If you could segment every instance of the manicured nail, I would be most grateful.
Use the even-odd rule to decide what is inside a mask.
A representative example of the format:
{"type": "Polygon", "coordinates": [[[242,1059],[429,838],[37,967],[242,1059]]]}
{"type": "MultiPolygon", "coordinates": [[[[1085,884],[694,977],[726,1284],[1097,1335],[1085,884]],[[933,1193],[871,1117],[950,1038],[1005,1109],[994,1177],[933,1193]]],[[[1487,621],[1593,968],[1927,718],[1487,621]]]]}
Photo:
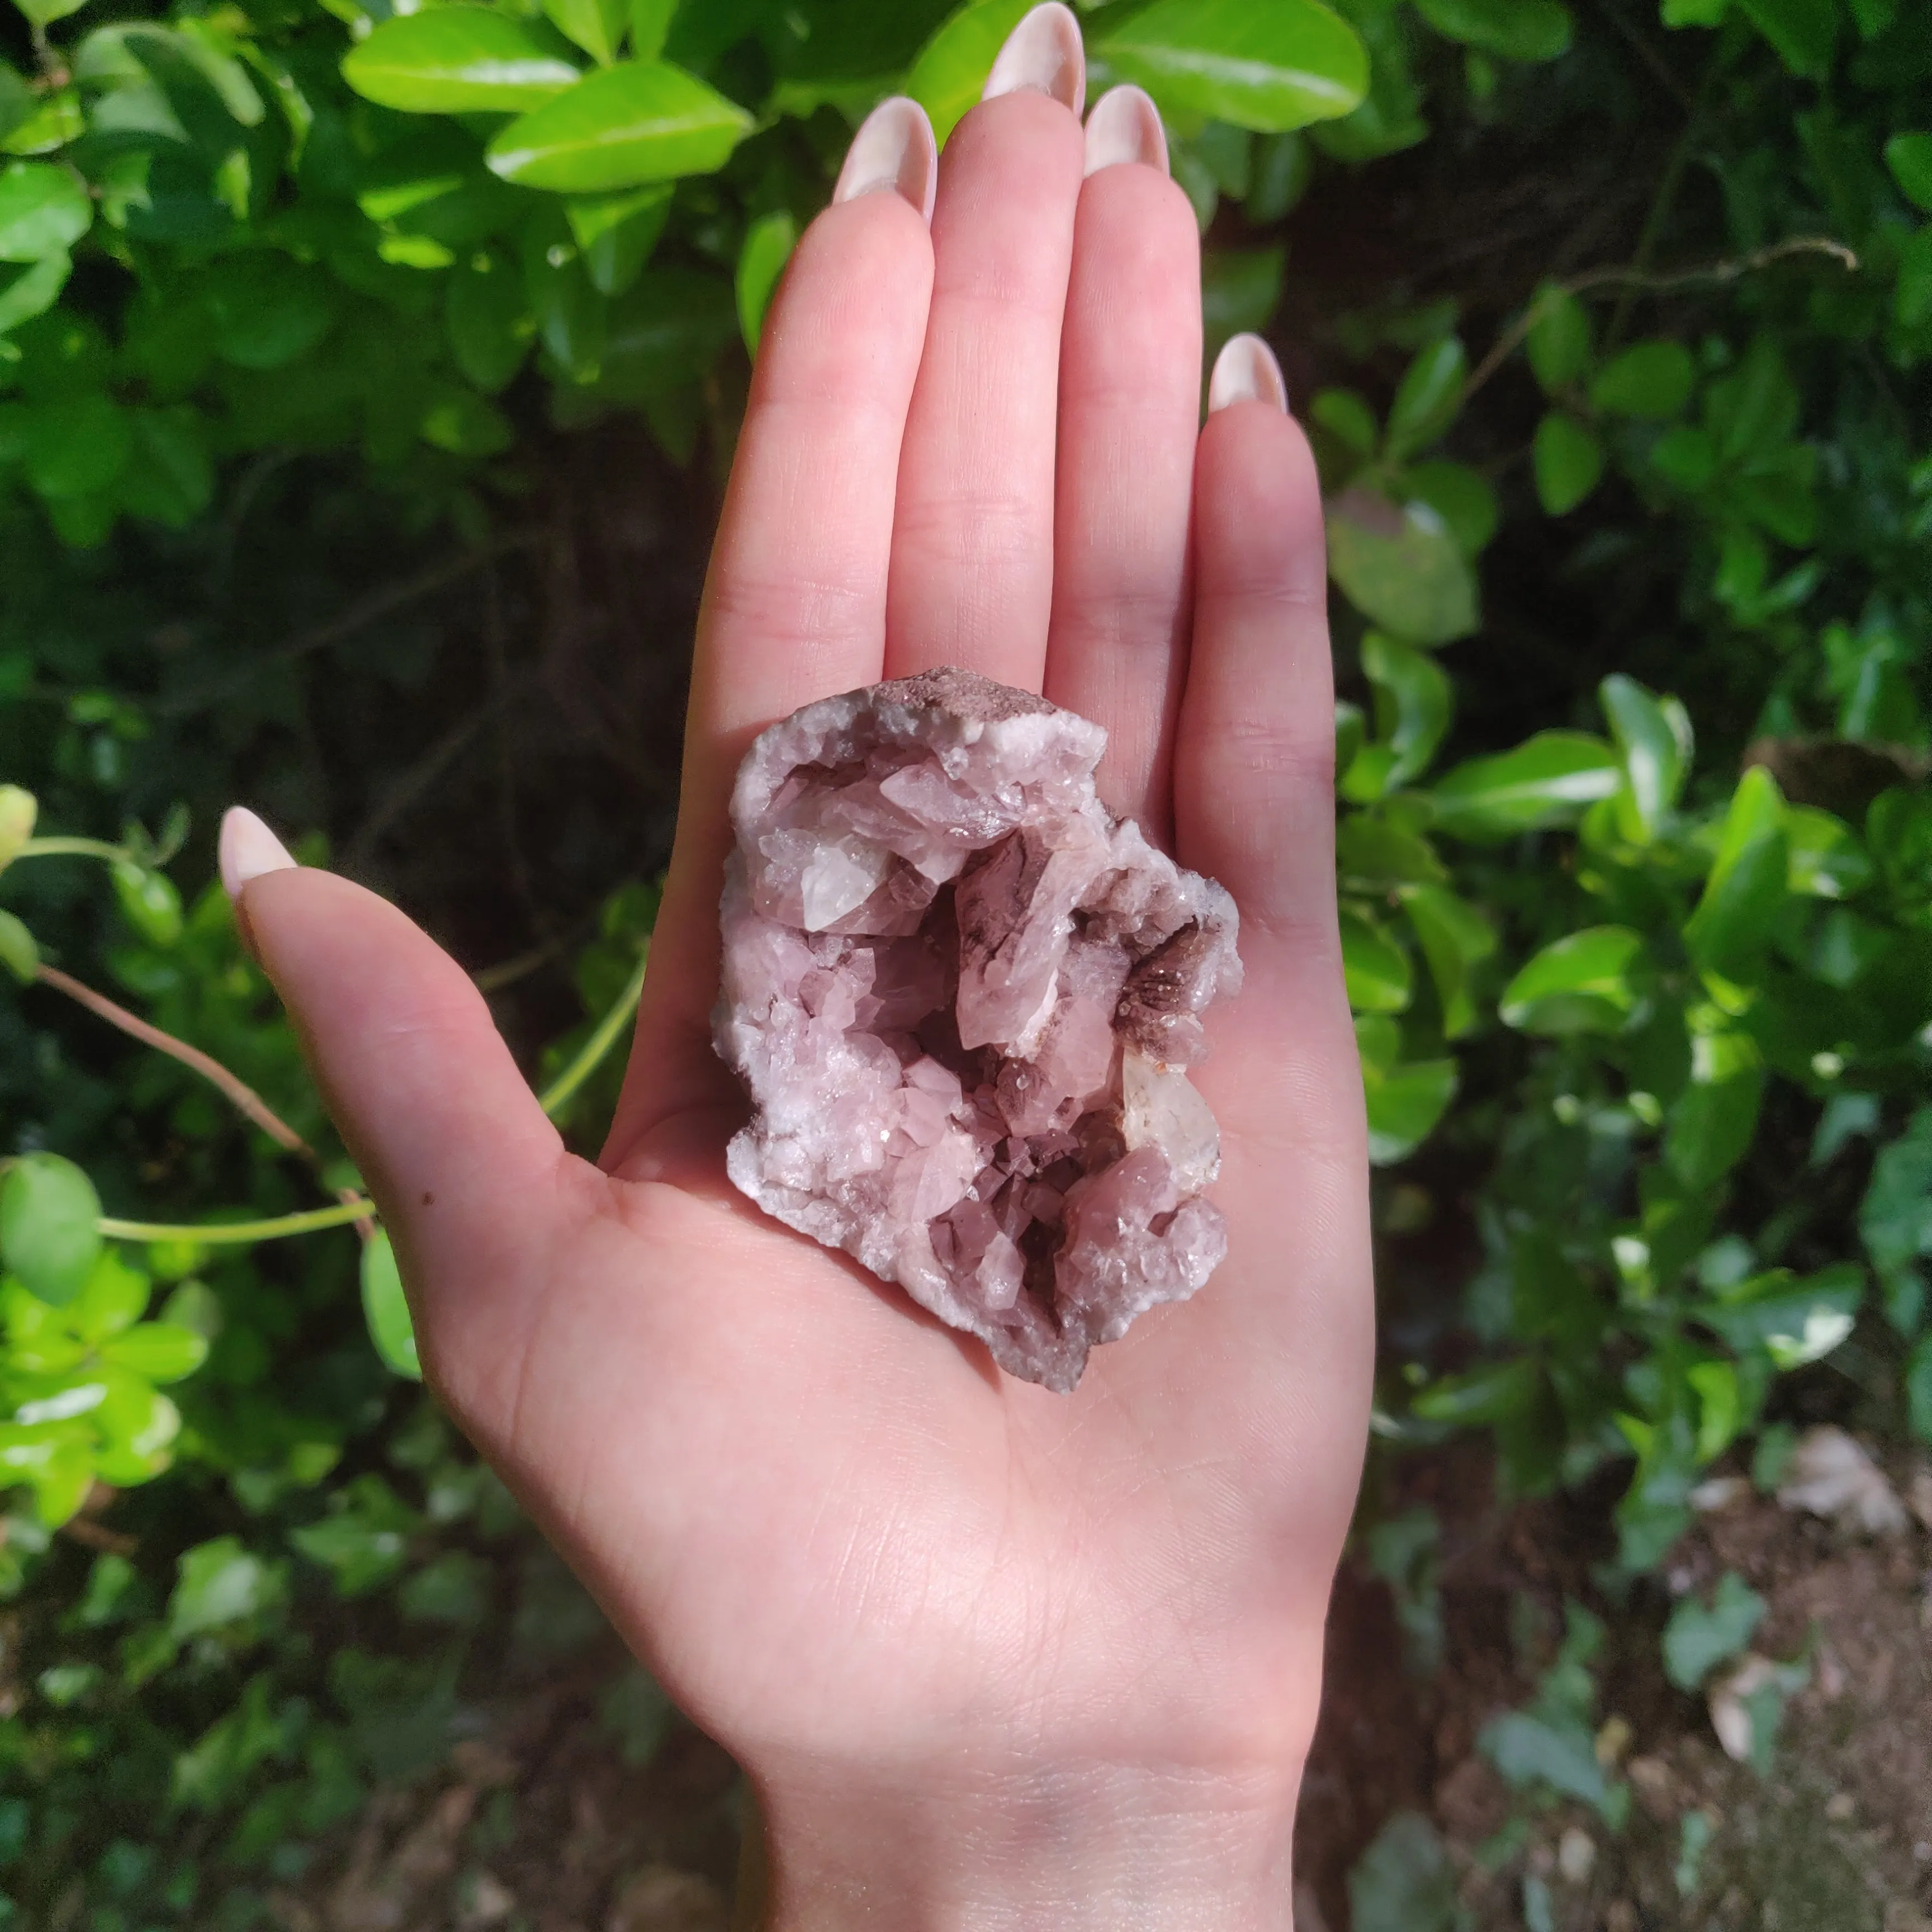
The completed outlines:
{"type": "Polygon", "coordinates": [[[932,124],[922,106],[908,97],[890,97],[874,108],[862,124],[852,142],[834,191],[834,202],[842,202],[881,189],[898,193],[930,223],[934,208],[938,166],[937,146],[932,124]]]}
{"type": "Polygon", "coordinates": [[[992,68],[982,93],[983,100],[1026,88],[1042,92],[1060,101],[1078,116],[1083,110],[1085,88],[1084,49],[1078,23],[1070,8],[1054,0],[1036,7],[1022,18],[1004,44],[992,68]]]}
{"type": "Polygon", "coordinates": [[[1245,400],[1263,400],[1286,414],[1289,408],[1286,386],[1277,360],[1265,341],[1256,334],[1243,333],[1230,338],[1216,357],[1209,383],[1208,409],[1210,415],[1232,404],[1245,400]]]}
{"type": "Polygon", "coordinates": [[[1103,168],[1121,163],[1141,163],[1154,167],[1165,176],[1170,170],[1165,130],[1157,109],[1149,95],[1138,86],[1124,83],[1109,90],[1094,106],[1086,122],[1084,174],[1089,177],[1103,168]]]}
{"type": "Polygon", "coordinates": [[[295,868],[297,862],[262,819],[245,807],[232,806],[223,817],[218,841],[218,865],[224,886],[231,901],[238,899],[246,884],[266,873],[295,868]]]}

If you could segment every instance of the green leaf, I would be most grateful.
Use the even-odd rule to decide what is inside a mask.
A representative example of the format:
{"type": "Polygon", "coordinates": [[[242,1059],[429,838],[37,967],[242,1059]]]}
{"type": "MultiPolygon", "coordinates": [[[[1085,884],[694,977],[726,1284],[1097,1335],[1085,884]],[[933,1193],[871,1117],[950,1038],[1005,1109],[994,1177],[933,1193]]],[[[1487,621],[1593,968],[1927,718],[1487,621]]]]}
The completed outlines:
{"type": "Polygon", "coordinates": [[[490,141],[485,160],[497,176],[524,186],[576,193],[596,193],[711,172],[721,166],[753,125],[748,112],[697,78],[665,63],[628,62],[590,76],[570,90],[517,120],[490,141]]]}
{"type": "Polygon", "coordinates": [[[1596,736],[1566,730],[1539,733],[1510,752],[1466,761],[1448,773],[1431,794],[1439,824],[1460,836],[1477,841],[1497,841],[1524,831],[1571,822],[1586,806],[1616,793],[1622,776],[1610,746],[1596,736]]]}
{"type": "Polygon", "coordinates": [[[1455,1870],[1432,1824],[1419,1813],[1402,1810],[1390,1816],[1348,1876],[1351,1923],[1357,1932],[1456,1932],[1460,1923],[1455,1870]]]}
{"type": "Polygon", "coordinates": [[[1647,842],[1663,826],[1681,794],[1688,771],[1694,743],[1690,721],[1680,702],[1671,696],[1659,700],[1636,682],[1620,674],[1612,674],[1599,686],[1599,698],[1622,764],[1625,785],[1617,796],[1620,831],[1634,843],[1647,842]]]}
{"type": "Polygon", "coordinates": [[[1921,1440],[1932,1444],[1932,1331],[1928,1331],[1915,1346],[1906,1364],[1906,1376],[1910,1426],[1921,1440]]]}
{"type": "Polygon", "coordinates": [[[444,317],[454,361],[464,378],[484,394],[495,394],[507,386],[526,359],[536,332],[521,275],[513,264],[498,255],[481,254],[449,274],[445,294],[444,317]]]}
{"type": "Polygon", "coordinates": [[[1738,1031],[1694,1036],[1690,1081],[1670,1108],[1664,1145],[1666,1165],[1688,1190],[1706,1190],[1728,1172],[1743,1156],[1754,1137],[1763,1095],[1765,1075],[1762,1061],[1750,1036],[1738,1031]]]}
{"type": "Polygon", "coordinates": [[[629,34],[632,54],[638,60],[656,60],[662,54],[668,33],[678,7],[678,0],[629,0],[629,34]]]}
{"type": "Polygon", "coordinates": [[[1578,381],[1588,368],[1592,352],[1592,332],[1587,309],[1576,296],[1552,284],[1544,283],[1533,298],[1526,347],[1534,375],[1546,394],[1555,396],[1578,381]]]}
{"type": "Polygon", "coordinates": [[[64,1306],[80,1293],[101,1253],[101,1240],[96,1226],[100,1214],[99,1198],[86,1173],[73,1162],[52,1153],[34,1153],[19,1156],[0,1180],[0,1262],[30,1294],[52,1306],[64,1306]]]}
{"type": "Polygon", "coordinates": [[[748,350],[755,358],[767,307],[797,238],[797,225],[790,213],[782,211],[765,215],[750,226],[740,250],[735,279],[735,292],[740,329],[748,350]]]}
{"type": "Polygon", "coordinates": [[[1717,1666],[1742,1653],[1762,1621],[1768,1607],[1766,1600],[1734,1573],[1727,1571],[1720,1578],[1708,1608],[1692,1595],[1681,1599],[1665,1627],[1663,1640],[1666,1676],[1678,1690],[1694,1694],[1717,1666]]]}
{"type": "Polygon", "coordinates": [[[1406,1010],[1412,994],[1412,970],[1408,957],[1382,929],[1361,914],[1345,909],[1340,916],[1346,987],[1352,1009],[1362,1013],[1391,1013],[1406,1010]]]}
{"type": "Polygon", "coordinates": [[[1874,864],[1856,834],[1842,820],[1829,812],[1813,807],[1787,806],[1784,818],[1789,862],[1787,889],[1792,893],[1828,899],[1844,898],[1862,890],[1875,876],[1874,864]]]}
{"type": "Polygon", "coordinates": [[[1330,388],[1317,392],[1309,407],[1310,418],[1332,434],[1351,453],[1365,460],[1374,455],[1381,432],[1376,416],[1366,400],[1353,389],[1330,388]]]}
{"type": "Polygon", "coordinates": [[[1592,928],[1565,936],[1541,950],[1520,970],[1502,996],[1498,1010],[1505,1024],[1520,1030],[1551,1036],[1621,1031],[1636,1006],[1638,994],[1632,980],[1644,964],[1644,946],[1641,935],[1628,928],[1610,926],[1592,928]]]}
{"type": "Polygon", "coordinates": [[[1203,256],[1202,296],[1204,338],[1210,360],[1225,341],[1236,333],[1262,329],[1274,314],[1280,301],[1286,266],[1286,250],[1277,247],[1257,250],[1209,250],[1203,256]]]}
{"type": "Polygon", "coordinates": [[[1394,460],[1402,461],[1440,439],[1453,422],[1460,407],[1467,368],[1466,353],[1460,339],[1450,334],[1426,346],[1413,358],[1399,386],[1391,406],[1385,437],[1387,452],[1394,460]]]}
{"type": "Polygon", "coordinates": [[[367,1328],[378,1355],[394,1374],[420,1381],[422,1370],[411,1318],[389,1234],[380,1228],[363,1246],[361,1262],[362,1298],[367,1328]]]}
{"type": "Polygon", "coordinates": [[[1721,1289],[1716,1300],[1696,1310],[1697,1317],[1741,1353],[1761,1348],[1779,1370],[1790,1371],[1823,1358],[1837,1348],[1851,1334],[1865,1292],[1865,1274],[1857,1264],[1841,1262],[1802,1280],[1780,1268],[1721,1289]]]}
{"type": "Polygon", "coordinates": [[[1463,464],[1443,459],[1432,459],[1408,466],[1404,473],[1402,493],[1406,500],[1420,502],[1435,511],[1443,520],[1463,556],[1474,561],[1492,540],[1499,522],[1499,508],[1494,490],[1480,472],[1463,464]]]}
{"type": "Polygon", "coordinates": [[[330,1514],[321,1521],[292,1530],[289,1540],[302,1554],[332,1571],[335,1588],[344,1598],[357,1595],[393,1577],[402,1568],[406,1556],[408,1537],[418,1525],[418,1516],[378,1474],[364,1474],[329,1497],[330,1514]]]}
{"type": "Polygon", "coordinates": [[[1361,41],[1348,23],[1315,0],[1157,0],[1101,39],[1095,50],[1118,75],[1144,86],[1166,112],[1191,112],[1258,132],[1277,133],[1349,114],[1368,92],[1370,64],[1361,41]]]}
{"type": "Polygon", "coordinates": [[[1738,11],[1749,19],[1774,48],[1786,66],[1794,74],[1822,79],[1831,69],[1840,20],[1836,0],[1734,0],[1738,11]]]}
{"type": "Polygon", "coordinates": [[[38,946],[29,928],[15,914],[0,909],[0,961],[21,984],[32,984],[36,976],[39,964],[38,946]]]}
{"type": "Polygon", "coordinates": [[[1030,10],[1030,0],[978,0],[952,14],[935,32],[916,58],[905,82],[905,92],[926,108],[938,141],[943,145],[956,125],[979,100],[994,58],[1019,20],[1030,10]]]}
{"type": "Polygon", "coordinates": [[[1343,795],[1365,802],[1402,786],[1426,769],[1450,723],[1451,688],[1448,677],[1432,658],[1380,631],[1366,632],[1360,646],[1361,668],[1375,692],[1377,742],[1358,755],[1344,776],[1343,795]]]}
{"type": "Polygon", "coordinates": [[[634,284],[663,231],[675,190],[669,184],[658,184],[609,195],[572,197],[566,204],[566,215],[591,285],[601,294],[615,296],[634,284]]]}
{"type": "Polygon", "coordinates": [[[164,410],[136,407],[128,412],[133,441],[129,460],[118,482],[122,505],[132,514],[179,530],[185,528],[207,508],[214,493],[214,473],[207,440],[207,419],[201,410],[188,405],[164,410]]]}
{"type": "Polygon", "coordinates": [[[1590,385],[1589,398],[1594,408],[1607,413],[1658,421],[1667,420],[1681,413],[1688,402],[1694,380],[1694,368],[1688,350],[1676,340],[1659,340],[1639,343],[1620,354],[1600,370],[1590,385]]]}
{"type": "Polygon", "coordinates": [[[1470,1030],[1478,1017],[1471,987],[1476,968],[1495,952],[1498,942],[1495,928],[1477,908],[1442,886],[1424,884],[1406,888],[1402,900],[1426,960],[1436,988],[1444,1038],[1453,1040],[1470,1030]]]}
{"type": "Polygon", "coordinates": [[[1385,496],[1364,489],[1351,488],[1330,504],[1327,517],[1330,572],[1353,604],[1381,628],[1421,646],[1436,645],[1469,634],[1478,625],[1475,578],[1466,559],[1442,518],[1426,504],[1414,501],[1399,508],[1385,496]]]}
{"type": "Polygon", "coordinates": [[[1451,1058],[1400,1064],[1384,1070],[1365,1062],[1363,1069],[1370,1162],[1377,1166],[1389,1165],[1404,1159],[1432,1132],[1454,1096],[1459,1077],[1456,1063],[1451,1058]]]}
{"type": "Polygon", "coordinates": [[[0,58],[0,141],[3,141],[34,115],[37,99],[32,88],[10,63],[0,58]]]}
{"type": "Polygon", "coordinates": [[[36,26],[44,28],[54,22],[72,15],[86,4],[86,0],[14,0],[20,12],[36,26]]]}
{"type": "Polygon", "coordinates": [[[1920,210],[1932,212],[1932,133],[1912,132],[1894,134],[1885,143],[1884,156],[1887,167],[1908,200],[1920,210]]]}
{"type": "Polygon", "coordinates": [[[31,266],[13,268],[0,268],[0,337],[46,311],[58,298],[71,272],[71,258],[64,254],[45,257],[31,266]]]}
{"type": "Polygon", "coordinates": [[[120,474],[131,449],[132,434],[128,413],[104,394],[95,394],[35,406],[26,423],[26,470],[28,480],[43,497],[56,500],[81,498],[106,488],[120,474]]]}
{"type": "Polygon", "coordinates": [[[157,1322],[140,1323],[104,1342],[98,1349],[102,1359],[154,1384],[170,1384],[193,1374],[206,1360],[208,1344],[206,1337],[190,1329],[157,1322]]]}
{"type": "Polygon", "coordinates": [[[1922,1106],[1912,1114],[1903,1133],[1878,1150],[1859,1211],[1858,1226],[1864,1246],[1882,1281],[1900,1276],[1918,1258],[1932,1255],[1932,1106],[1922,1106]]]}
{"type": "Polygon", "coordinates": [[[1560,1722],[1521,1712],[1510,1712],[1492,1720],[1478,1736],[1478,1748],[1509,1784],[1517,1788],[1543,1785],[1594,1806],[1602,1806],[1608,1796],[1602,1768],[1595,1756],[1591,1733],[1580,1722],[1567,1719],[1560,1722]]]}
{"type": "Polygon", "coordinates": [[[1462,1426],[1505,1422],[1527,1408],[1536,1394],[1537,1372],[1533,1360],[1525,1354],[1505,1362],[1488,1364],[1462,1374],[1442,1378],[1417,1396],[1412,1406],[1414,1413],[1423,1420],[1462,1426]]]}
{"type": "Polygon", "coordinates": [[[1348,814],[1336,829],[1337,865],[1340,874],[1352,888],[1377,894],[1394,887],[1437,883],[1446,878],[1445,870],[1425,838],[1379,815],[1364,812],[1348,814]]]}
{"type": "Polygon", "coordinates": [[[1789,865],[1782,796],[1768,771],[1759,765],[1748,770],[1738,784],[1723,825],[1718,854],[1696,908],[1684,930],[1685,944],[1700,965],[1735,979],[1746,971],[1767,940],[1787,896],[1789,865]]]}
{"type": "Polygon", "coordinates": [[[169,1600],[169,1632],[178,1641],[224,1628],[278,1606],[286,1593],[282,1565],[270,1564],[244,1547],[236,1536],[225,1535],[189,1549],[179,1558],[178,1581],[169,1600]]]}
{"type": "Polygon", "coordinates": [[[124,860],[116,861],[110,869],[112,886],[123,915],[140,937],[154,946],[167,950],[178,942],[183,929],[183,913],[178,891],[165,874],[124,860]]]}
{"type": "Polygon", "coordinates": [[[1574,26],[1568,8],[1557,0],[1416,0],[1417,10],[1432,28],[1445,37],[1506,59],[1528,62],[1548,62],[1568,51],[1574,26]]]}
{"type": "Polygon", "coordinates": [[[282,368],[319,345],[335,320],[336,288],[326,272],[262,250],[253,250],[218,264],[204,286],[204,298],[214,321],[214,347],[223,360],[247,370],[266,370],[282,368]]]}
{"type": "Polygon", "coordinates": [[[452,4],[386,20],[344,58],[342,74],[354,91],[383,106],[419,113],[507,112],[534,107],[574,86],[580,79],[579,70],[558,54],[549,39],[507,14],[478,6],[452,4]]]}
{"type": "Polygon", "coordinates": [[[628,0],[542,0],[543,10],[552,23],[572,43],[590,55],[602,67],[612,65],[628,23],[628,0]]]}
{"type": "Polygon", "coordinates": [[[1538,496],[1544,510],[1552,516],[1563,515],[1576,508],[1594,492],[1603,475],[1606,459],[1603,444],[1592,430],[1565,412],[1554,410],[1544,415],[1533,442],[1533,472],[1538,496]]]}
{"type": "Polygon", "coordinates": [[[31,262],[64,254],[84,236],[92,225],[94,209],[84,185],[69,169],[52,163],[20,160],[0,169],[0,262],[31,262]]]}

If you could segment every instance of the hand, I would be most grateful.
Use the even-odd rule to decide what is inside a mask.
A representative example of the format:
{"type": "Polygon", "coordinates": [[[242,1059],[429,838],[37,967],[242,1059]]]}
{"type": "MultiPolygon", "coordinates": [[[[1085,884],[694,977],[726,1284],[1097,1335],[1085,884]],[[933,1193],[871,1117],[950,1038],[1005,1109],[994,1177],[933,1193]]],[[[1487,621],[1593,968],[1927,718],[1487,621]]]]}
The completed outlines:
{"type": "Polygon", "coordinates": [[[860,131],[832,205],[801,241],[766,332],[699,621],[679,832],[621,1106],[599,1166],[565,1152],[462,970],[395,909],[346,880],[290,863],[246,814],[224,829],[224,868],[252,944],[287,1002],[334,1116],[395,1235],[430,1382],[683,1708],[744,1764],[764,1806],[775,1925],[1287,1926],[1294,1800],[1317,1711],[1324,1611],[1364,1449],[1372,1344],[1364,1117],[1333,901],[1332,701],[1318,483],[1270,356],[1252,338],[1226,350],[1197,435],[1201,329],[1196,228],[1145,97],[1117,91],[1081,130],[1078,29],[1064,8],[1040,8],[1020,26],[938,166],[922,113],[890,102],[860,131]],[[1198,1078],[1222,1126],[1228,1258],[1195,1300],[1149,1313],[1064,1397],[996,1374],[983,1354],[854,1264],[763,1217],[725,1180],[722,1152],[745,1104],[710,1045],[728,786],[751,736],[808,700],[946,662],[1031,688],[1108,727],[1102,794],[1238,901],[1246,989],[1209,1019],[1214,1052],[1198,1078]]]}

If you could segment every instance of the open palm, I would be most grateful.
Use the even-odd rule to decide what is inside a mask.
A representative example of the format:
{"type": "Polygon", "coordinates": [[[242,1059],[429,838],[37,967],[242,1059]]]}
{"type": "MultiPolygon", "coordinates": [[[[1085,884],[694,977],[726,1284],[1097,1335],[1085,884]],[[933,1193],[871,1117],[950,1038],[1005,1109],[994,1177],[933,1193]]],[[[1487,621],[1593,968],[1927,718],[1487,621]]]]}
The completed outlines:
{"type": "Polygon", "coordinates": [[[802,238],[768,322],[700,620],[679,832],[622,1106],[599,1166],[565,1152],[462,971],[396,910],[346,880],[306,868],[260,871],[242,888],[243,914],[396,1239],[430,1382],[683,1706],[741,1758],[759,1786],[777,1845],[812,1844],[835,1803],[907,1817],[922,1802],[1020,1806],[1045,1786],[1288,1812],[1313,1720],[1326,1596],[1360,1466],[1371,1354],[1364,1123],[1333,910],[1330,694],[1318,494],[1311,461],[1258,344],[1232,346],[1202,430],[1197,232],[1143,96],[1109,96],[1083,142],[1077,38],[1064,8],[1029,16],[936,171],[922,116],[890,103],[862,132],[836,202],[802,238]],[[755,731],[811,699],[944,662],[1030,688],[1107,726],[1102,796],[1236,896],[1246,986],[1208,1022],[1214,1053],[1197,1076],[1222,1126],[1228,1258],[1194,1300],[1150,1312],[1064,1397],[1009,1378],[894,1289],[767,1219],[729,1186],[722,1151],[745,1105],[710,1046],[729,782],[755,731]]]}

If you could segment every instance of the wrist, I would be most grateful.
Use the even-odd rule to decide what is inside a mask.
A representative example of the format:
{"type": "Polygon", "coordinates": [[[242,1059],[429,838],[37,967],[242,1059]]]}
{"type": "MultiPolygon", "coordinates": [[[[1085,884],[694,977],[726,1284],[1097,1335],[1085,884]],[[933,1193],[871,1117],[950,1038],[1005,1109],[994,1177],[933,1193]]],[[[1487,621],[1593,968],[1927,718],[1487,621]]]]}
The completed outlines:
{"type": "Polygon", "coordinates": [[[1241,1773],[1123,1767],[1036,1768],[885,1780],[862,1792],[789,1778],[762,1789],[762,1909],[747,1920],[767,1932],[842,1932],[877,1926],[898,1932],[1292,1932],[1292,1855],[1300,1763],[1241,1773]]]}

